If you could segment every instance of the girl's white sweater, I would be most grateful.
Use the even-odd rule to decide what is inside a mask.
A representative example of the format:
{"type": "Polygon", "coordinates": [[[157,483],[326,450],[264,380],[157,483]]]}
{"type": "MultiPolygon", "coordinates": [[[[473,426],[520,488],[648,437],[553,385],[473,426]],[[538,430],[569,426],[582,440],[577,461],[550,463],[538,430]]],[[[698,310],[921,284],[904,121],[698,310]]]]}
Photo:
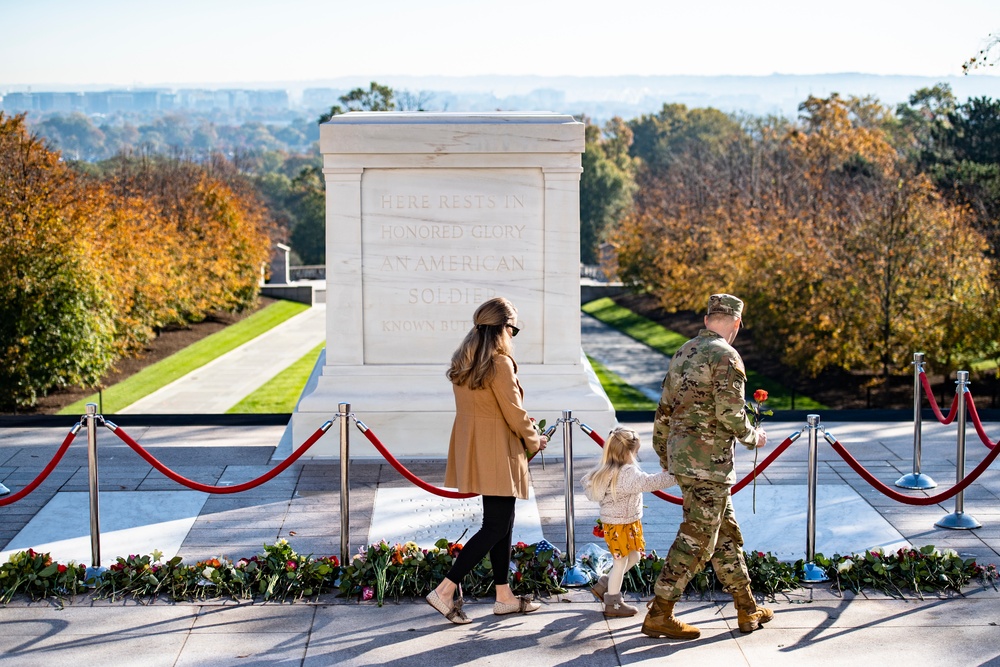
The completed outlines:
{"type": "Polygon", "coordinates": [[[625,524],[640,520],[642,516],[642,493],[670,487],[676,484],[676,478],[666,471],[654,474],[645,473],[635,464],[626,464],[618,471],[615,497],[612,497],[610,480],[602,489],[594,488],[591,483],[593,471],[587,473],[582,480],[587,498],[600,503],[600,518],[603,524],[625,524]]]}

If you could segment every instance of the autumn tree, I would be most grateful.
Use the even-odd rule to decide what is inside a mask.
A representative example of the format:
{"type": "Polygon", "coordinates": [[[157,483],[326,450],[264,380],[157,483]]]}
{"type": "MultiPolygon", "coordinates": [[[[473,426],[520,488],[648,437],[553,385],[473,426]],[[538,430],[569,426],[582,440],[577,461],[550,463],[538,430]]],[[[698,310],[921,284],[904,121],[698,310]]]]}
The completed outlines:
{"type": "Polygon", "coordinates": [[[110,168],[110,175],[76,171],[26,129],[23,116],[11,118],[0,114],[0,409],[28,407],[49,390],[70,385],[93,386],[121,355],[136,353],[161,327],[201,319],[214,311],[243,309],[256,302],[260,269],[270,249],[264,208],[254,197],[249,181],[224,160],[195,163],[146,156],[134,159],[122,157],[110,168]]]}
{"type": "Polygon", "coordinates": [[[28,132],[23,115],[12,117],[0,113],[0,409],[9,410],[33,404],[37,397],[52,387],[93,383],[109,368],[113,360],[113,314],[103,306],[98,272],[89,259],[95,251],[86,233],[95,210],[95,191],[61,160],[58,153],[48,150],[41,140],[28,132]]]}
{"type": "Polygon", "coordinates": [[[585,132],[585,151],[582,157],[582,172],[580,186],[580,227],[581,261],[586,264],[595,264],[599,262],[598,247],[605,238],[606,232],[614,228],[630,206],[635,188],[635,159],[628,153],[632,142],[632,131],[625,122],[616,117],[606,123],[603,130],[587,121],[585,132]]]}
{"type": "Polygon", "coordinates": [[[977,53],[969,58],[962,64],[963,74],[968,75],[970,71],[986,67],[994,67],[1000,59],[1000,33],[991,33],[987,37],[983,46],[977,53]]]}
{"type": "Polygon", "coordinates": [[[930,179],[914,170],[892,143],[900,123],[873,99],[832,97],[808,99],[802,104],[800,120],[792,125],[779,119],[742,119],[738,132],[714,133],[704,145],[680,122],[676,108],[668,136],[689,138],[679,141],[646,142],[667,148],[647,158],[633,212],[623,220],[615,239],[624,276],[654,292],[667,310],[700,309],[709,292],[725,290],[742,294],[748,302],[748,324],[763,332],[754,342],[772,350],[787,363],[812,375],[830,367],[877,372],[883,377],[906,367],[914,350],[949,347],[950,364],[984,350],[983,330],[992,323],[993,297],[982,277],[991,273],[991,261],[982,254],[983,237],[970,226],[968,217],[940,197],[930,179]],[[957,310],[965,317],[965,328],[953,327],[957,310]]]}

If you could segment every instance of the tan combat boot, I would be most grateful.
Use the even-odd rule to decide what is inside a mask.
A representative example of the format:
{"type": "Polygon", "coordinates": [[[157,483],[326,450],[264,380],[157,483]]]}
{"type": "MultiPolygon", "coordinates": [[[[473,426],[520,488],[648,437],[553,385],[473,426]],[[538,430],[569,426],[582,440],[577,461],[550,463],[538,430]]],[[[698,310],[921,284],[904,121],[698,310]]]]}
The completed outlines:
{"type": "Polygon", "coordinates": [[[657,596],[648,604],[649,610],[644,620],[641,630],[643,634],[653,638],[666,637],[677,639],[694,639],[700,637],[700,630],[677,619],[673,615],[674,602],[657,596]]]}
{"type": "Polygon", "coordinates": [[[773,619],[774,615],[770,609],[757,605],[750,586],[746,586],[733,592],[734,602],[737,612],[737,618],[739,630],[744,633],[749,633],[760,628],[765,623],[773,619]]]}

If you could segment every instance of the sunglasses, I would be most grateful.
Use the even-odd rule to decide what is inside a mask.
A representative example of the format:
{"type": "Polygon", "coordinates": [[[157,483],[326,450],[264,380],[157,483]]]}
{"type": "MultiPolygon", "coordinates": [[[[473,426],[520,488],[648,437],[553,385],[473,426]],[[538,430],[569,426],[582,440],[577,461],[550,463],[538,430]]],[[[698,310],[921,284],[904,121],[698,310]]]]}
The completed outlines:
{"type": "Polygon", "coordinates": [[[506,324],[505,326],[510,329],[511,335],[511,337],[515,337],[519,334],[520,328],[510,324],[506,324]]]}

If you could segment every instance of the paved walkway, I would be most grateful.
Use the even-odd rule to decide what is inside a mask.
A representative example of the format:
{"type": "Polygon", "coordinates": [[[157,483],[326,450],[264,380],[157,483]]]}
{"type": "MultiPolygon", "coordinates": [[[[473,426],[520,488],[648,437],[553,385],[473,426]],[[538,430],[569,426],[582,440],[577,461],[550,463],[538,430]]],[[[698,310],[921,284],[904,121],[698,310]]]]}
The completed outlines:
{"type": "Polygon", "coordinates": [[[659,400],[662,380],[669,365],[669,357],[631,338],[581,311],[581,331],[584,349],[587,355],[597,360],[607,368],[655,402],[659,400]]]}
{"type": "Polygon", "coordinates": [[[325,341],[326,304],[317,304],[215,360],[121,410],[121,414],[222,414],[317,346],[325,341]]]}
{"type": "MultiPolygon", "coordinates": [[[[391,601],[384,607],[326,596],[306,604],[254,604],[220,600],[196,603],[73,600],[62,609],[50,601],[17,601],[0,609],[0,666],[45,666],[118,663],[130,665],[485,665],[518,662],[541,665],[624,665],[690,661],[705,665],[836,665],[896,661],[912,656],[929,665],[1000,665],[1000,592],[970,588],[964,596],[897,601],[878,594],[838,596],[825,584],[801,587],[773,603],[777,617],[763,631],[740,635],[728,597],[682,600],[679,614],[704,630],[699,641],[681,642],[649,639],[637,632],[642,618],[606,620],[591,595],[580,588],[545,600],[541,611],[527,616],[495,617],[488,602],[469,601],[471,625],[451,626],[420,600],[391,601]]],[[[340,554],[340,470],[336,460],[299,461],[269,483],[241,494],[211,495],[186,490],[151,468],[107,430],[99,430],[103,560],[129,552],[147,553],[154,547],[192,562],[221,555],[235,558],[260,553],[264,544],[286,537],[300,553],[340,554]]],[[[818,457],[817,551],[859,551],[876,544],[934,544],[986,563],[1000,564],[1000,471],[990,470],[965,492],[965,512],[984,524],[973,532],[939,529],[933,523],[954,510],[954,500],[921,508],[895,503],[869,487],[820,439],[818,457]]],[[[417,491],[382,460],[355,460],[350,466],[351,547],[410,534],[449,536],[477,522],[478,504],[440,499],[417,491]]],[[[285,427],[129,427],[127,432],[173,470],[204,484],[233,484],[251,479],[270,469],[290,445],[285,427]]],[[[48,544],[89,561],[86,448],[82,434],[52,475],[28,497],[0,510],[0,549],[7,551],[48,544]]],[[[734,496],[748,549],[771,551],[793,559],[805,555],[807,437],[801,437],[751,486],[734,496]]],[[[516,536],[543,536],[562,550],[566,548],[565,470],[559,434],[544,462],[532,462],[532,499],[519,502],[516,536]]],[[[833,421],[824,425],[869,469],[888,485],[912,468],[912,424],[833,421]]],[[[17,492],[47,464],[70,424],[63,428],[0,428],[0,481],[17,492]]],[[[665,361],[634,348],[617,361],[609,354],[627,341],[584,320],[586,350],[633,384],[659,384],[665,361]]],[[[923,471],[946,488],[955,480],[955,427],[923,425],[923,471]]],[[[649,495],[644,520],[649,548],[664,554],[679,524],[679,508],[649,495]]],[[[598,511],[574,481],[575,550],[595,541],[589,530],[598,511]]],[[[596,461],[597,447],[575,428],[574,480],[596,461]]],[[[441,460],[410,460],[406,466],[433,484],[443,483],[441,460]]],[[[634,423],[646,446],[644,466],[654,469],[650,423],[634,423]]],[[[773,444],[805,424],[768,422],[773,444]]],[[[986,452],[970,427],[967,471],[986,452]]],[[[752,454],[740,450],[736,466],[741,477],[753,467],[752,454]]],[[[206,399],[222,389],[188,390],[206,399]]],[[[985,425],[993,438],[1000,434],[1000,423],[985,425]]],[[[251,354],[244,363],[260,365],[251,354]]],[[[275,339],[272,349],[288,346],[275,339]]]]}

